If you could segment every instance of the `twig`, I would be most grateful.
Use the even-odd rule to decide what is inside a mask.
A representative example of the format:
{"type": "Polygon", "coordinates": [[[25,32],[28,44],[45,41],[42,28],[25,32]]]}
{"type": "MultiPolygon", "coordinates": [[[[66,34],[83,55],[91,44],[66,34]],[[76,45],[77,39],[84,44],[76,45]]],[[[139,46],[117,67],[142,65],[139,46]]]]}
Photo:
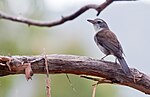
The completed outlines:
{"type": "Polygon", "coordinates": [[[101,4],[97,5],[98,4],[89,4],[82,7],[78,10],[75,12],[67,16],[62,16],[61,19],[51,22],[50,20],[49,22],[41,21],[33,20],[21,17],[16,17],[12,16],[0,11],[0,18],[3,19],[12,21],[26,24],[30,26],[30,25],[44,27],[51,27],[59,25],[71,20],[75,19],[76,18],[82,14],[86,11],[90,9],[94,9],[98,12],[97,15],[97,17],[100,13],[102,11],[114,1],[137,1],[135,0],[107,0],[101,4]]]}
{"type": "Polygon", "coordinates": [[[92,97],[95,97],[97,84],[96,83],[93,87],[92,97]]]}
{"type": "Polygon", "coordinates": [[[66,76],[72,89],[75,93],[77,93],[76,89],[74,87],[70,79],[68,74],[66,74],[66,76]]]}
{"type": "Polygon", "coordinates": [[[45,53],[44,55],[45,62],[46,74],[46,89],[47,97],[51,97],[51,89],[50,85],[49,72],[48,66],[47,57],[45,53]]]}

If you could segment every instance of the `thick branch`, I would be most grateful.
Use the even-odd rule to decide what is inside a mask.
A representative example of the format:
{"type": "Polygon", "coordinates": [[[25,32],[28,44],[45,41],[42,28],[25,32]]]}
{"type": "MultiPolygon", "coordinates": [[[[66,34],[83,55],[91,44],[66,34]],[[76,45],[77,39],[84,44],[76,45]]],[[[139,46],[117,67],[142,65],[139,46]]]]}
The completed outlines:
{"type": "MultiPolygon", "coordinates": [[[[89,4],[82,7],[78,10],[72,14],[71,14],[67,16],[62,16],[62,18],[58,20],[51,22],[52,21],[48,22],[33,20],[21,17],[15,17],[7,14],[0,11],[0,18],[3,19],[12,21],[26,24],[31,25],[43,27],[50,27],[62,24],[68,21],[72,20],[76,18],[82,14],[86,11],[90,9],[94,9],[98,12],[97,15],[99,15],[102,10],[103,10],[114,1],[117,1],[115,0],[106,0],[105,2],[99,5],[95,4],[89,4]]],[[[136,1],[134,0],[116,0],[119,1],[136,1]]]]}
{"type": "MultiPolygon", "coordinates": [[[[52,74],[66,73],[80,75],[88,75],[100,77],[104,78],[107,80],[111,80],[109,81],[100,81],[103,82],[110,83],[110,82],[131,87],[141,91],[147,94],[150,94],[150,78],[146,75],[142,73],[135,69],[130,69],[131,71],[132,76],[126,75],[123,72],[119,64],[116,64],[111,62],[105,61],[101,61],[97,59],[93,59],[88,57],[79,56],[71,55],[48,55],[47,57],[48,67],[49,73],[52,74]]],[[[46,73],[45,64],[45,57],[43,56],[13,56],[9,57],[5,56],[0,56],[0,77],[13,74],[24,74],[24,71],[27,67],[26,63],[30,63],[31,65],[32,71],[33,69],[34,74],[44,74],[46,73]]]]}

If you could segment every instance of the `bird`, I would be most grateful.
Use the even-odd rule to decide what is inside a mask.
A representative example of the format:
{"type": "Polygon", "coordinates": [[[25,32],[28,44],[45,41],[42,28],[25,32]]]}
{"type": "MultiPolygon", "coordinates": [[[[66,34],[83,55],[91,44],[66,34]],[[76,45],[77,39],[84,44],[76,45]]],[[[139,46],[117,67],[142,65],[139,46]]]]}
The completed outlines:
{"type": "MultiPolygon", "coordinates": [[[[122,47],[118,39],[117,38],[117,37],[109,28],[107,24],[103,19],[97,18],[93,20],[89,19],[87,21],[93,24],[94,28],[96,32],[95,37],[94,35],[94,39],[96,43],[99,48],[105,55],[105,56],[100,59],[102,60],[109,55],[112,55],[116,57],[116,60],[118,60],[121,66],[124,73],[126,74],[130,74],[130,70],[124,57],[123,56],[124,52],[123,54],[123,50],[122,47]]],[[[117,61],[116,62],[117,64],[117,61]]]]}

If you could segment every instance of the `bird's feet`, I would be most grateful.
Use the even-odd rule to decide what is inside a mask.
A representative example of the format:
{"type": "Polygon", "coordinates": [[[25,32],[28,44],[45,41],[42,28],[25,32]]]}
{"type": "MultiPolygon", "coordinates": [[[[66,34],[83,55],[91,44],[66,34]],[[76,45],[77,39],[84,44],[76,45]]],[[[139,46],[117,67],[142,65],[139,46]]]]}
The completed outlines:
{"type": "Polygon", "coordinates": [[[104,61],[104,58],[108,56],[109,55],[105,55],[105,56],[101,58],[101,61],[104,61]]]}
{"type": "Polygon", "coordinates": [[[117,62],[117,57],[115,60],[115,64],[119,64],[117,62]]]}

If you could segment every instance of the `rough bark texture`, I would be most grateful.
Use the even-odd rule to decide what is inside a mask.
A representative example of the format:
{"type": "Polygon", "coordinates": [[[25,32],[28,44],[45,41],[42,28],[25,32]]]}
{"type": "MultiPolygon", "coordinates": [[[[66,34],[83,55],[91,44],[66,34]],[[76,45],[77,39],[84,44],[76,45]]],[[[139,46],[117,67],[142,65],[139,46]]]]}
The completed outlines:
{"type": "MultiPolygon", "coordinates": [[[[150,78],[146,75],[142,73],[135,69],[131,69],[130,67],[131,73],[131,75],[125,75],[122,70],[119,64],[116,64],[112,62],[104,61],[83,56],[67,55],[59,55],[56,54],[52,55],[48,55],[46,56],[48,64],[49,73],[51,74],[66,73],[80,75],[88,75],[106,78],[106,79],[111,81],[113,85],[113,83],[114,83],[131,87],[141,91],[147,94],[150,94],[150,78]]],[[[2,77],[7,75],[18,74],[24,74],[24,72],[27,67],[26,63],[30,63],[31,65],[32,70],[34,74],[44,74],[46,73],[45,66],[45,60],[44,56],[10,56],[12,57],[6,56],[0,56],[0,76],[2,77]]],[[[105,81],[107,82],[105,83],[111,83],[109,82],[105,81]]]]}

